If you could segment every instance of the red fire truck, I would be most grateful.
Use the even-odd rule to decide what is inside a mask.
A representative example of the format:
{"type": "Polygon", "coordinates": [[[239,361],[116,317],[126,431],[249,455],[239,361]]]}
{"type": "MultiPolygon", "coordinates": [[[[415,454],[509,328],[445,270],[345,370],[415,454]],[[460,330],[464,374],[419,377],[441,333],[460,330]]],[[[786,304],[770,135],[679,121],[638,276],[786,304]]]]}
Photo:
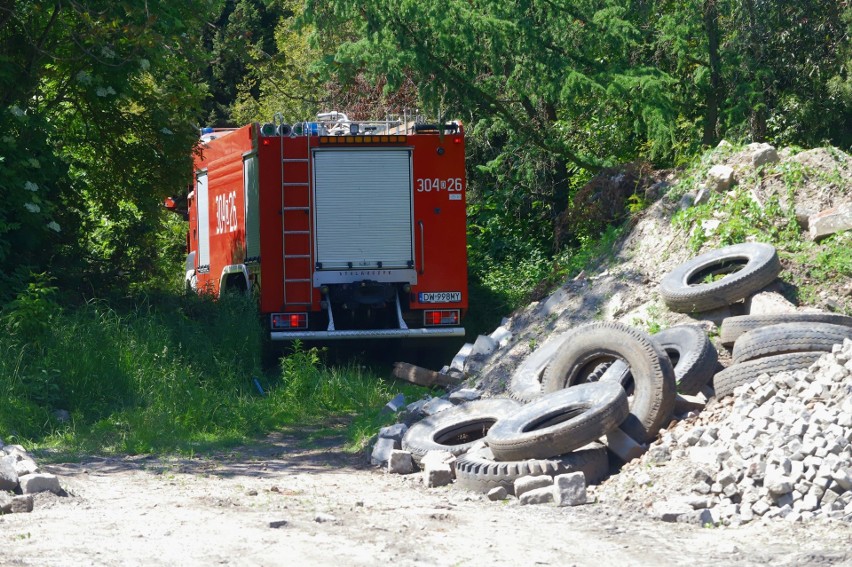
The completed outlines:
{"type": "Polygon", "coordinates": [[[427,123],[415,120],[355,122],[339,111],[320,114],[313,122],[252,124],[233,130],[204,129],[188,199],[189,222],[186,285],[201,293],[220,294],[230,290],[255,293],[273,340],[463,336],[461,321],[468,305],[466,241],[464,131],[460,122],[427,123]]]}

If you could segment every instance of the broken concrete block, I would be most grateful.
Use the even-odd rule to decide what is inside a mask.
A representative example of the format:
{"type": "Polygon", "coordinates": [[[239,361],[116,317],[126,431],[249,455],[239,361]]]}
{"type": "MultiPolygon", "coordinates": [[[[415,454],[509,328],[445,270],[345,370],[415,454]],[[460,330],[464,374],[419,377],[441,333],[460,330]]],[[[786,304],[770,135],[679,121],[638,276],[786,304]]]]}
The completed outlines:
{"type": "Polygon", "coordinates": [[[421,408],[424,415],[431,416],[450,408],[454,407],[454,404],[448,400],[441,398],[433,398],[425,403],[421,408]]]}
{"type": "Polygon", "coordinates": [[[0,514],[11,513],[12,499],[12,495],[8,492],[4,491],[0,491],[0,514]]]}
{"type": "Polygon", "coordinates": [[[471,354],[480,355],[487,355],[492,353],[498,346],[496,341],[489,336],[483,335],[479,335],[475,341],[472,349],[471,354]]]}
{"type": "Polygon", "coordinates": [[[0,491],[11,491],[18,487],[19,477],[16,470],[15,465],[18,459],[14,456],[5,456],[0,458],[0,491]]]}
{"type": "Polygon", "coordinates": [[[474,389],[464,388],[466,389],[461,389],[454,392],[449,395],[449,401],[454,404],[457,405],[468,402],[477,400],[481,398],[481,392],[474,389]]]}
{"type": "Polygon", "coordinates": [[[378,435],[379,438],[393,439],[393,440],[401,442],[402,439],[408,428],[405,424],[400,423],[381,428],[378,435]]]}
{"type": "Polygon", "coordinates": [[[401,445],[400,441],[389,438],[385,438],[379,437],[374,445],[370,460],[371,464],[379,466],[385,466],[389,460],[392,450],[401,449],[401,445]]]}
{"type": "Polygon", "coordinates": [[[423,478],[425,486],[429,488],[444,486],[450,484],[454,478],[452,469],[449,464],[444,464],[431,462],[423,466],[423,478]]]}
{"type": "Polygon", "coordinates": [[[808,229],[811,239],[818,240],[841,231],[852,229],[852,203],[845,203],[836,207],[822,211],[808,218],[808,229]]]}
{"type": "Polygon", "coordinates": [[[725,165],[714,165],[708,172],[705,183],[708,189],[718,192],[724,192],[729,190],[733,184],[734,180],[734,171],[732,167],[725,165]]]}
{"type": "Polygon", "coordinates": [[[27,457],[16,457],[19,459],[14,466],[17,473],[19,477],[22,476],[39,472],[39,468],[35,461],[31,458],[27,457]]]}
{"type": "Polygon", "coordinates": [[[708,400],[701,394],[696,395],[676,394],[674,413],[675,415],[679,415],[687,413],[691,411],[698,411],[703,410],[708,400]]]}
{"type": "Polygon", "coordinates": [[[32,513],[34,506],[34,499],[32,494],[24,494],[26,495],[15,496],[11,499],[10,510],[11,513],[32,513]]]}
{"type": "Polygon", "coordinates": [[[57,494],[63,493],[57,476],[49,473],[33,473],[35,474],[26,475],[19,478],[20,487],[23,494],[31,494],[48,491],[57,494]]]}
{"type": "Polygon", "coordinates": [[[521,495],[519,499],[521,505],[528,505],[552,503],[554,500],[554,492],[551,485],[527,491],[521,495]]]}
{"type": "Polygon", "coordinates": [[[796,312],[796,307],[779,293],[770,291],[766,291],[754,295],[746,299],[745,306],[749,315],[770,315],[796,312]]]}
{"type": "Polygon", "coordinates": [[[389,457],[387,468],[388,472],[394,474],[410,474],[414,472],[414,462],[410,452],[402,450],[392,450],[389,457]]]}
{"type": "Polygon", "coordinates": [[[553,478],[546,475],[542,475],[538,476],[526,476],[515,479],[514,484],[514,495],[519,498],[526,492],[537,489],[547,487],[552,487],[553,483],[553,478]]]}
{"type": "Polygon", "coordinates": [[[575,506],[587,503],[586,483],[585,474],[582,472],[576,472],[558,475],[553,480],[553,488],[554,500],[557,506],[575,506]]]}
{"type": "Polygon", "coordinates": [[[605,438],[600,441],[607,446],[607,448],[625,463],[639,457],[646,451],[646,447],[638,443],[628,435],[619,429],[616,429],[606,434],[605,438]]]}
{"type": "Polygon", "coordinates": [[[513,334],[505,326],[501,326],[496,329],[489,335],[491,339],[495,341],[500,347],[504,346],[510,342],[512,338],[513,334]]]}
{"type": "Polygon", "coordinates": [[[450,466],[454,478],[455,476],[455,469],[456,457],[451,453],[447,451],[432,450],[427,452],[420,460],[421,468],[425,469],[429,465],[441,466],[446,465],[450,466]]]}
{"type": "Polygon", "coordinates": [[[451,361],[450,368],[457,370],[460,372],[464,372],[464,365],[465,361],[471,353],[473,347],[473,343],[465,343],[451,361]]]}
{"type": "Polygon", "coordinates": [[[504,500],[508,497],[508,493],[504,486],[499,486],[490,490],[487,494],[487,498],[492,501],[500,501],[504,500]]]}
{"type": "Polygon", "coordinates": [[[660,501],[654,502],[651,510],[653,517],[666,522],[676,522],[683,517],[693,515],[693,509],[690,505],[680,501],[674,500],[660,501]]]}
{"type": "Polygon", "coordinates": [[[398,394],[386,404],[383,410],[393,413],[397,412],[405,406],[405,398],[403,394],[398,394]]]}

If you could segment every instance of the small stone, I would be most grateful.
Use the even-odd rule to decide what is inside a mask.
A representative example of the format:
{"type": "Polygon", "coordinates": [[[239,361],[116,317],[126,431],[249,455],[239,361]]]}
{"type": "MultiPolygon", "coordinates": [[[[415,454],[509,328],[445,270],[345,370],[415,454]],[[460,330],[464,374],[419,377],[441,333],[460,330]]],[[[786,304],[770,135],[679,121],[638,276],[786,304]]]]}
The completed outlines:
{"type": "Polygon", "coordinates": [[[499,486],[490,490],[487,494],[487,498],[492,501],[500,501],[504,500],[508,497],[508,493],[505,487],[499,486]]]}
{"type": "Polygon", "coordinates": [[[15,496],[11,499],[10,512],[13,513],[32,513],[34,506],[34,498],[32,494],[24,494],[26,495],[15,496]]]}
{"type": "Polygon", "coordinates": [[[654,517],[665,522],[677,522],[683,516],[688,516],[693,514],[693,508],[689,505],[683,502],[672,500],[667,501],[659,501],[654,503],[651,510],[654,517]]]}
{"type": "Polygon", "coordinates": [[[398,394],[386,404],[383,410],[387,412],[393,413],[397,412],[405,406],[405,398],[403,394],[398,394]]]}
{"type": "Polygon", "coordinates": [[[449,399],[450,402],[457,405],[477,400],[481,398],[481,392],[474,389],[460,389],[450,394],[449,399]]]}
{"type": "Polygon", "coordinates": [[[408,451],[400,450],[394,450],[391,451],[387,467],[388,472],[392,474],[409,474],[413,473],[415,469],[414,462],[412,458],[412,454],[408,451]]]}
{"type": "Polygon", "coordinates": [[[521,505],[544,504],[554,502],[554,492],[552,486],[548,486],[527,491],[522,494],[519,499],[521,505]]]}
{"type": "Polygon", "coordinates": [[[58,477],[49,473],[34,473],[19,478],[21,490],[24,494],[30,494],[48,491],[58,495],[62,493],[58,477]]]}
{"type": "Polygon", "coordinates": [[[324,513],[318,513],[314,519],[315,522],[320,523],[332,523],[337,521],[336,517],[330,514],[324,513]]]}
{"type": "Polygon", "coordinates": [[[14,456],[2,456],[0,459],[0,491],[12,491],[17,488],[19,481],[19,476],[16,471],[15,464],[18,459],[14,456]]]}
{"type": "Polygon", "coordinates": [[[379,437],[374,445],[370,460],[371,464],[379,466],[385,466],[390,458],[391,452],[401,448],[401,445],[399,441],[389,438],[385,438],[379,437]]]}
{"type": "Polygon", "coordinates": [[[526,476],[518,478],[514,481],[514,495],[519,498],[526,492],[540,488],[551,487],[553,486],[553,478],[546,475],[541,475],[537,476],[526,476]]]}
{"type": "Polygon", "coordinates": [[[424,483],[427,488],[431,488],[443,486],[450,484],[453,479],[453,474],[452,469],[449,464],[430,463],[424,466],[423,475],[424,483]]]}
{"type": "Polygon", "coordinates": [[[553,480],[553,486],[554,500],[558,506],[575,506],[587,503],[586,483],[585,474],[582,472],[575,472],[556,476],[553,480]]]}
{"type": "Polygon", "coordinates": [[[288,524],[288,520],[274,520],[269,522],[269,527],[274,529],[278,529],[279,528],[284,527],[288,524]]]}
{"type": "Polygon", "coordinates": [[[398,423],[393,425],[381,428],[378,435],[379,438],[393,439],[393,440],[401,442],[404,435],[408,430],[408,426],[402,423],[398,423]]]}

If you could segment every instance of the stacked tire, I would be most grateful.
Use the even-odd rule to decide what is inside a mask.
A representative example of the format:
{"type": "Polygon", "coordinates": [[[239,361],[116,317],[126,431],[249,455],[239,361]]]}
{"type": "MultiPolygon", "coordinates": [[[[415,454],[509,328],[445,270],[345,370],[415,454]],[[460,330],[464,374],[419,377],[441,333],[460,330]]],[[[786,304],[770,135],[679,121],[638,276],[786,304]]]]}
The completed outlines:
{"type": "Polygon", "coordinates": [[[717,398],[732,394],[736,388],[757,379],[761,374],[774,374],[806,369],[816,362],[823,353],[831,351],[834,345],[843,343],[844,339],[852,339],[852,317],[834,314],[818,313],[790,313],[786,314],[744,316],[728,318],[723,321],[721,335],[723,343],[733,346],[731,365],[714,376],[713,382],[717,398]]]}
{"type": "Polygon", "coordinates": [[[696,326],[675,327],[652,337],[635,328],[615,322],[586,324],[550,340],[518,367],[511,382],[512,397],[529,402],[493,424],[480,445],[459,457],[456,463],[457,485],[462,488],[484,492],[501,485],[511,493],[514,479],[531,474],[555,475],[580,470],[584,472],[588,483],[598,483],[609,471],[609,458],[606,447],[597,440],[619,428],[638,443],[650,443],[671,417],[679,382],[692,391],[698,391],[711,379],[718,356],[704,331],[696,326]],[[625,369],[623,373],[608,373],[611,367],[625,369]]]}

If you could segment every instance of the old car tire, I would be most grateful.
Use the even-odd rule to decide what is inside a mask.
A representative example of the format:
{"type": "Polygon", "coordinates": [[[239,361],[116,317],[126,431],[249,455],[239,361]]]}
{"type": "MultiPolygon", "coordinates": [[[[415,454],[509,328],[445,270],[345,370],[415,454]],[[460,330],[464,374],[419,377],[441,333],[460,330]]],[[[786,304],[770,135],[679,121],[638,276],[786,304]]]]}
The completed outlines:
{"type": "Polygon", "coordinates": [[[823,352],[806,352],[802,353],[793,353],[770,356],[732,365],[716,374],[713,379],[716,398],[720,398],[732,394],[735,388],[752,381],[762,374],[775,374],[785,371],[792,371],[805,369],[818,360],[823,352]]]}
{"type": "Polygon", "coordinates": [[[526,404],[538,398],[542,395],[541,379],[546,367],[558,351],[566,339],[571,334],[570,331],[549,339],[531,353],[526,358],[513,373],[510,382],[510,397],[526,404]]]}
{"type": "Polygon", "coordinates": [[[663,278],[660,283],[660,292],[665,303],[673,311],[685,313],[706,311],[729,305],[754,293],[775,280],[781,268],[774,246],[762,243],[743,243],[714,250],[698,256],[678,266],[663,278]],[[728,274],[718,281],[704,282],[705,277],[720,274],[728,274]]]}
{"type": "Polygon", "coordinates": [[[718,353],[704,330],[696,325],[681,325],[666,329],[655,334],[651,338],[658,342],[665,351],[673,365],[678,392],[689,395],[697,394],[706,384],[710,382],[715,372],[718,359],[718,353]]]}
{"type": "Polygon", "coordinates": [[[795,312],[791,313],[760,315],[749,315],[729,317],[724,319],[720,330],[720,341],[725,346],[731,346],[744,333],[757,328],[784,323],[810,322],[815,323],[824,323],[852,327],[852,317],[831,313],[819,313],[795,312]]]}
{"type": "Polygon", "coordinates": [[[568,453],[597,439],[616,428],[628,415],[628,405],[626,392],[619,384],[598,382],[582,384],[547,394],[497,421],[488,432],[484,439],[498,461],[517,461],[527,459],[544,459],[568,453]]]}
{"type": "Polygon", "coordinates": [[[426,418],[412,425],[406,432],[402,440],[402,448],[410,452],[413,458],[418,464],[428,451],[436,450],[449,452],[454,455],[462,454],[469,449],[472,444],[483,438],[495,422],[521,407],[520,403],[514,400],[503,398],[490,398],[470,402],[448,409],[426,418]]]}
{"type": "Polygon", "coordinates": [[[735,343],[732,355],[732,359],[734,364],[774,355],[799,352],[830,352],[834,344],[842,344],[845,339],[852,339],[852,327],[819,323],[786,323],[753,329],[740,336],[735,343]]]}
{"type": "Polygon", "coordinates": [[[454,487],[474,492],[487,493],[492,489],[501,486],[505,488],[509,494],[514,494],[514,480],[526,476],[552,476],[575,472],[584,472],[587,484],[597,484],[606,477],[609,471],[609,461],[606,447],[602,444],[595,442],[567,454],[548,459],[533,459],[517,461],[496,461],[490,449],[484,446],[473,448],[456,460],[456,478],[454,487]]]}
{"type": "Polygon", "coordinates": [[[676,393],[676,382],[673,367],[662,347],[643,331],[617,322],[587,324],[577,328],[570,339],[553,359],[545,372],[542,389],[545,393],[554,392],[578,383],[587,368],[618,359],[623,359],[630,368],[634,383],[629,415],[619,427],[637,442],[644,443],[653,440],[661,427],[671,415],[674,408],[676,393]]]}

